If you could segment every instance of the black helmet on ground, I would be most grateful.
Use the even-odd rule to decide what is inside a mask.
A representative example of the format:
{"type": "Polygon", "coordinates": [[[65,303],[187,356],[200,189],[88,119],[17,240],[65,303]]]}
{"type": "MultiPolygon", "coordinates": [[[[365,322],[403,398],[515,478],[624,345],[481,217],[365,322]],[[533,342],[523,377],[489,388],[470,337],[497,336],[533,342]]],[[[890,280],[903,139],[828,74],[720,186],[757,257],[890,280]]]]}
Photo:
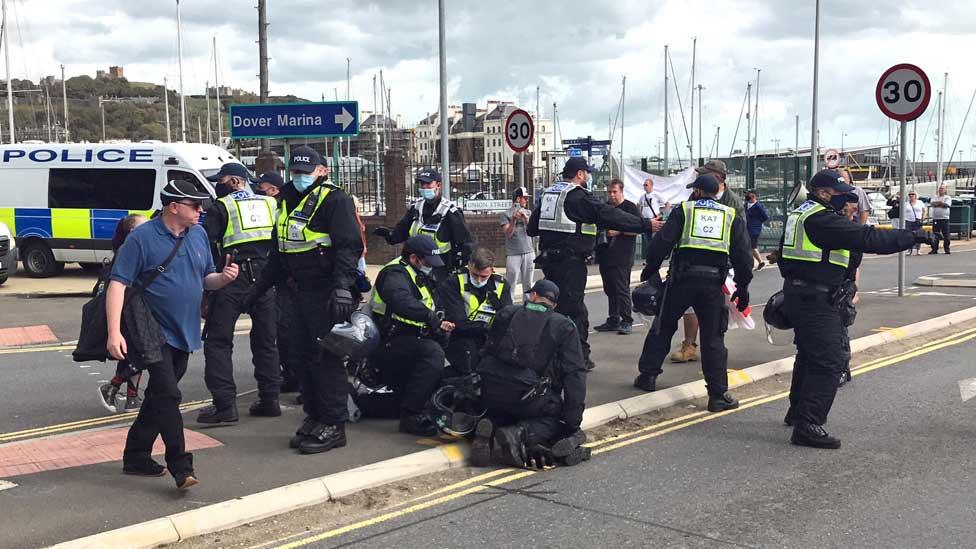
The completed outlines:
{"type": "Polygon", "coordinates": [[[380,338],[379,330],[370,315],[358,309],[352,313],[348,322],[337,324],[324,337],[319,339],[319,344],[326,350],[334,355],[352,360],[359,360],[368,356],[379,347],[380,338]]]}

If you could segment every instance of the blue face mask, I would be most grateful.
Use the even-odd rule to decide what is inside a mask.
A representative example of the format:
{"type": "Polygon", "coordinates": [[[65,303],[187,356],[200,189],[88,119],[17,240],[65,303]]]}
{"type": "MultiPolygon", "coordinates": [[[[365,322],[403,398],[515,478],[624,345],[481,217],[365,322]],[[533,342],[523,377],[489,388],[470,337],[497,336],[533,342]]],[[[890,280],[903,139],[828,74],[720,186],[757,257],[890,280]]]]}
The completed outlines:
{"type": "Polygon", "coordinates": [[[421,197],[425,200],[432,200],[436,197],[436,193],[435,189],[431,188],[420,188],[419,191],[421,197]]]}
{"type": "Polygon", "coordinates": [[[490,277],[483,280],[484,281],[479,281],[473,276],[469,276],[469,281],[471,285],[475,288],[483,288],[487,284],[490,277]]]}
{"type": "Polygon", "coordinates": [[[309,188],[313,185],[316,179],[312,174],[295,174],[292,181],[294,186],[299,192],[303,192],[309,188]]]}
{"type": "Polygon", "coordinates": [[[419,267],[420,272],[424,274],[425,275],[430,275],[432,271],[432,267],[430,265],[424,264],[419,267]]]}
{"type": "Polygon", "coordinates": [[[839,212],[844,209],[848,201],[848,195],[844,194],[833,196],[831,196],[830,203],[833,208],[839,212]]]}

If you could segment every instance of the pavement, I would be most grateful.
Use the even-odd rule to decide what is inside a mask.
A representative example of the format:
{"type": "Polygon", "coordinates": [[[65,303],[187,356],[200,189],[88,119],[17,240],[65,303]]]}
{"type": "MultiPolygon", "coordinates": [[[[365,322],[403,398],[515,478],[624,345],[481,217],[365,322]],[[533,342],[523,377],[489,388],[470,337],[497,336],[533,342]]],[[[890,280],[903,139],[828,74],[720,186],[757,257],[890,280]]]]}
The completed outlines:
{"type": "MultiPolygon", "coordinates": [[[[281,419],[252,419],[243,414],[241,423],[232,427],[204,428],[193,423],[194,413],[185,414],[187,430],[200,435],[195,467],[203,483],[186,495],[175,494],[170,479],[140,479],[119,475],[120,462],[102,459],[85,465],[39,463],[37,445],[53,437],[73,437],[85,447],[100,429],[123,428],[132,417],[106,415],[96,403],[95,387],[112,376],[113,365],[71,363],[69,346],[56,346],[0,350],[0,398],[12,412],[0,420],[0,466],[13,464],[9,456],[20,455],[15,466],[37,465],[40,472],[13,474],[0,472],[0,478],[16,485],[0,491],[0,500],[10,500],[0,521],[7,543],[22,547],[50,544],[169,515],[413,453],[445,443],[441,440],[425,440],[397,433],[395,422],[370,420],[349,426],[349,447],[320,456],[298,456],[286,448],[287,440],[303,416],[297,407],[287,406],[281,419]]],[[[862,277],[862,302],[852,338],[895,329],[913,322],[933,318],[976,305],[976,290],[933,291],[929,288],[909,288],[908,307],[893,289],[895,258],[866,259],[862,277]]],[[[630,386],[647,327],[638,321],[634,335],[590,334],[597,369],[589,376],[588,407],[642,394],[630,386]]],[[[45,321],[64,342],[58,321],[34,310],[39,302],[48,306],[47,315],[77,315],[84,298],[56,297],[31,301],[15,296],[0,296],[0,310],[18,310],[19,315],[0,315],[0,327],[23,321],[45,321]]],[[[793,355],[793,346],[776,347],[768,345],[762,331],[732,330],[727,336],[732,371],[793,355]]],[[[909,281],[926,273],[964,271],[973,250],[960,248],[951,256],[922,256],[908,261],[909,281]]],[[[205,403],[208,397],[202,378],[202,355],[195,354],[181,386],[188,411],[205,403]]],[[[658,382],[663,389],[701,379],[699,363],[668,365],[658,382]]],[[[769,267],[758,273],[751,290],[756,311],[782,283],[778,273],[769,267]]],[[[252,391],[255,385],[251,377],[246,340],[238,336],[235,360],[239,392],[252,391]]],[[[591,323],[601,323],[606,314],[606,300],[600,291],[587,294],[591,323]]],[[[255,397],[247,394],[238,400],[243,412],[255,397]]]]}

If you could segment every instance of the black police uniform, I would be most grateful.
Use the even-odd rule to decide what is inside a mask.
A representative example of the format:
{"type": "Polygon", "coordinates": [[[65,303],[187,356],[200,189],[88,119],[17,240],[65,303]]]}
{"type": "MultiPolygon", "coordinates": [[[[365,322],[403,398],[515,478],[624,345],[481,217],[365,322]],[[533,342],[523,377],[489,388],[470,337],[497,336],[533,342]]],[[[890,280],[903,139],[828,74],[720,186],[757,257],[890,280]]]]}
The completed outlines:
{"type": "MultiPolygon", "coordinates": [[[[638,365],[642,377],[654,377],[662,373],[662,364],[670,349],[672,338],[677,329],[677,322],[689,307],[693,308],[700,322],[701,364],[710,397],[719,397],[727,391],[727,349],[724,343],[724,335],[728,327],[728,312],[722,288],[727,276],[730,263],[734,270],[734,280],[738,290],[746,291],[752,278],[751,244],[747,233],[745,219],[738,215],[734,216],[729,228],[728,253],[682,245],[687,221],[685,207],[725,208],[728,212],[735,212],[734,208],[721,205],[711,199],[685,202],[674,208],[663,228],[653,237],[642,280],[646,280],[656,273],[664,259],[673,250],[674,254],[669,266],[669,283],[659,316],[659,329],[648,332],[638,365]]],[[[653,390],[653,382],[643,388],[653,390]]]]}
{"type": "Polygon", "coordinates": [[[541,253],[535,262],[542,267],[545,278],[555,283],[560,288],[560,297],[556,311],[570,318],[577,326],[584,360],[588,362],[590,357],[588,312],[584,301],[587,276],[586,258],[594,252],[596,240],[596,224],[603,228],[635,233],[650,231],[650,222],[626,212],[598,199],[588,190],[569,182],[560,182],[547,189],[533,211],[527,227],[527,235],[534,237],[538,236],[541,253]]]}
{"type": "Polygon", "coordinates": [[[308,454],[346,445],[344,425],[348,418],[348,382],[342,359],[321,349],[316,341],[335,325],[349,319],[339,317],[333,305],[336,291],[349,291],[357,302],[359,295],[355,288],[357,263],[363,252],[363,245],[354,202],[348,194],[320,178],[311,187],[300,193],[291,181],[280,189],[281,210],[278,215],[297,216],[307,210],[312,212],[304,221],[308,231],[328,234],[331,243],[298,253],[282,251],[281,224],[277,222],[274,233],[275,247],[256,291],[260,293],[291,278],[295,285],[295,307],[292,313],[290,347],[296,363],[304,366],[302,381],[304,410],[307,416],[292,443],[308,454]],[[308,207],[312,199],[326,193],[316,208],[308,207]],[[309,197],[303,212],[295,211],[300,202],[309,197]]]}
{"type": "Polygon", "coordinates": [[[433,434],[437,432],[432,422],[418,419],[424,412],[430,397],[437,388],[444,373],[445,359],[444,351],[437,339],[441,317],[436,313],[434,301],[436,289],[433,280],[422,272],[418,272],[403,259],[397,259],[387,264],[379,273],[374,285],[371,309],[382,335],[381,347],[369,358],[380,371],[383,382],[392,387],[401,407],[401,431],[413,431],[421,427],[433,434]]]}
{"type": "Polygon", "coordinates": [[[829,204],[812,196],[801,208],[816,207],[819,211],[808,216],[802,224],[809,241],[822,250],[821,259],[814,261],[794,260],[784,255],[784,242],[789,230],[785,231],[780,243],[778,265],[784,280],[784,313],[794,329],[794,342],[797,348],[790,396],[791,410],[787,415],[787,423],[821,426],[825,423],[836,393],[839,377],[847,368],[850,355],[848,334],[842,306],[842,284],[852,279],[862,253],[890,254],[913,247],[917,241],[926,239],[906,230],[878,230],[871,226],[861,225],[837,214],[829,204]],[[831,261],[833,253],[843,250],[850,251],[850,263],[846,267],[831,261]]]}
{"type": "MultiPolygon", "coordinates": [[[[245,191],[230,193],[228,198],[218,200],[207,210],[204,225],[211,242],[215,265],[222,269],[227,253],[240,268],[240,274],[235,281],[209,296],[209,304],[204,332],[205,382],[213,397],[214,411],[232,420],[237,418],[236,401],[237,390],[233,374],[233,341],[235,324],[242,312],[241,304],[248,292],[260,277],[274,246],[269,227],[266,238],[234,244],[226,235],[231,222],[230,232],[236,230],[228,217],[226,200],[254,202],[261,210],[270,199],[257,196],[245,191]]],[[[262,403],[277,403],[281,381],[276,339],[276,296],[272,291],[255,300],[247,312],[251,317],[250,345],[259,399],[262,403]]],[[[273,227],[274,208],[261,213],[267,215],[273,227]]],[[[259,408],[251,408],[262,416],[259,408]]]]}
{"type": "Polygon", "coordinates": [[[451,277],[437,285],[437,302],[444,312],[445,316],[444,320],[454,323],[455,327],[451,333],[445,355],[451,366],[449,376],[460,375],[470,373],[486,340],[489,328],[496,314],[505,307],[512,305],[511,295],[504,278],[496,274],[492,275],[483,287],[477,288],[470,283],[469,274],[465,272],[451,277]]]}
{"type": "Polygon", "coordinates": [[[507,307],[497,314],[492,324],[482,358],[476,370],[482,378],[482,404],[496,427],[514,424],[522,428],[524,446],[549,445],[557,439],[579,431],[586,399],[586,370],[576,327],[570,319],[542,304],[527,303],[523,305],[507,307]]]}
{"type": "Polygon", "coordinates": [[[475,246],[475,241],[466,224],[463,213],[453,202],[447,201],[441,195],[432,200],[417,199],[400,220],[386,239],[391,245],[400,244],[416,234],[430,234],[437,244],[450,245],[450,251],[442,255],[445,267],[434,267],[432,275],[435,281],[439,283],[447,278],[452,273],[466,264],[475,246]],[[436,228],[432,233],[422,230],[412,229],[416,222],[419,227],[436,228]]]}

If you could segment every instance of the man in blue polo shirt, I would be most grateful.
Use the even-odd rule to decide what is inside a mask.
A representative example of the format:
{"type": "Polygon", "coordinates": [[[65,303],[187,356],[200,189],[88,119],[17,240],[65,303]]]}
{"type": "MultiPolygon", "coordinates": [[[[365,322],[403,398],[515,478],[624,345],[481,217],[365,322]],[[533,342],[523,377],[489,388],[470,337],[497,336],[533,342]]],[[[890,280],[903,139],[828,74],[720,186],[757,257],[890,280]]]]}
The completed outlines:
{"type": "Polygon", "coordinates": [[[149,379],[142,407],[128,434],[123,457],[123,473],[144,476],[163,476],[167,469],[150,458],[156,436],[162,436],[166,449],[166,463],[180,490],[185,490],[198,483],[193,470],[192,455],[185,451],[182,416],[179,407],[182,396],[177,385],[186,370],[189,354],[201,348],[200,305],[203,290],[218,290],[236,279],[239,267],[228,259],[222,272],[216,273],[206,232],[198,223],[204,200],[211,199],[208,194],[197,189],[189,181],[175,180],[169,182],[160,193],[162,208],[161,215],[139,227],[131,233],[116,255],[106,296],[106,308],[108,324],[108,352],[114,359],[121,360],[127,355],[127,344],[121,333],[121,317],[126,287],[141,283],[149,273],[161,266],[181,239],[181,244],[171,262],[144,290],[145,302],[162,329],[165,339],[161,362],[148,364],[149,379]]]}

